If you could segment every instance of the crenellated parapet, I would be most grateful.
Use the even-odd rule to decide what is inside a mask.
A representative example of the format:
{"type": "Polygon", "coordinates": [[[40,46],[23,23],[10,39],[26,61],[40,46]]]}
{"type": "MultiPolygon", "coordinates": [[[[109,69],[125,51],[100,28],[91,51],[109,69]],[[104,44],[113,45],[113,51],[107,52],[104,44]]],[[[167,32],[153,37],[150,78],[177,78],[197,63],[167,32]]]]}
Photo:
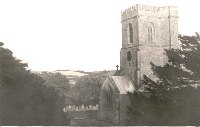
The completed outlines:
{"type": "Polygon", "coordinates": [[[121,12],[122,16],[130,13],[137,12],[138,10],[142,10],[147,11],[155,12],[159,11],[160,8],[159,7],[151,6],[136,4],[138,5],[135,5],[121,12]]]}
{"type": "Polygon", "coordinates": [[[124,20],[138,16],[147,15],[147,16],[150,15],[152,16],[153,15],[156,17],[160,18],[165,17],[173,16],[178,17],[177,11],[177,7],[170,6],[160,7],[146,5],[142,5],[138,4],[136,5],[135,5],[121,12],[121,15],[122,21],[124,20]]]}

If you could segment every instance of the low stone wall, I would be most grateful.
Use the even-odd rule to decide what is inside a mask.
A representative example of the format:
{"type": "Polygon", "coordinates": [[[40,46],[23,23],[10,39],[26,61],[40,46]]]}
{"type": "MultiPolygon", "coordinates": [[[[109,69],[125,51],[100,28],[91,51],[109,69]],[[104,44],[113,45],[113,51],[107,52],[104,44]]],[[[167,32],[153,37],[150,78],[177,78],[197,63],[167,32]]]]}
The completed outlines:
{"type": "Polygon", "coordinates": [[[65,112],[78,111],[87,111],[94,110],[98,110],[98,103],[97,105],[93,106],[95,105],[89,105],[87,106],[83,105],[79,106],[73,105],[68,105],[62,110],[65,112]]]}

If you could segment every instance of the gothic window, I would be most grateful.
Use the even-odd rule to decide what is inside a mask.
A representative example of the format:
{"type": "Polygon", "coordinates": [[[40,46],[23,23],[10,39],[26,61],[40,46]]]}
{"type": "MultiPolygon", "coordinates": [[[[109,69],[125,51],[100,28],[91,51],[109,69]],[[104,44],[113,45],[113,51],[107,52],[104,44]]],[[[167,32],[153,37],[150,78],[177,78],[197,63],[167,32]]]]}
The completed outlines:
{"type": "Polygon", "coordinates": [[[147,37],[147,41],[150,42],[154,42],[155,40],[155,28],[153,24],[151,23],[150,23],[147,28],[147,35],[148,33],[147,37]]]}
{"type": "Polygon", "coordinates": [[[133,24],[129,23],[129,43],[133,43],[133,30],[132,25],[133,24]]]}
{"type": "Polygon", "coordinates": [[[153,31],[152,27],[148,27],[148,42],[153,42],[153,31]]]}
{"type": "Polygon", "coordinates": [[[111,110],[112,108],[113,100],[112,102],[113,98],[113,93],[112,89],[108,83],[108,88],[106,97],[107,103],[107,110],[111,110]]]}

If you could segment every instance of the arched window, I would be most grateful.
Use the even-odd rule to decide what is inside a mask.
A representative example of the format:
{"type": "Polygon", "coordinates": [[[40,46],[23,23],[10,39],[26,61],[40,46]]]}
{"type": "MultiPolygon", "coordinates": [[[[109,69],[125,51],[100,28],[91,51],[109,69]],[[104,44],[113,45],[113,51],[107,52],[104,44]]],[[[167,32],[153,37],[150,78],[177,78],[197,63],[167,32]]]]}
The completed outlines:
{"type": "Polygon", "coordinates": [[[148,27],[147,25],[147,35],[148,33],[147,37],[147,41],[150,42],[154,42],[155,40],[155,28],[153,24],[152,23],[149,23],[148,27]]]}
{"type": "Polygon", "coordinates": [[[129,23],[129,43],[133,43],[133,30],[132,25],[133,24],[129,23]]]}
{"type": "Polygon", "coordinates": [[[113,101],[112,102],[113,98],[113,93],[112,89],[108,83],[107,96],[106,98],[107,102],[107,110],[111,110],[112,109],[113,101]]]}
{"type": "Polygon", "coordinates": [[[153,42],[153,28],[152,27],[148,27],[148,42],[153,42]]]}

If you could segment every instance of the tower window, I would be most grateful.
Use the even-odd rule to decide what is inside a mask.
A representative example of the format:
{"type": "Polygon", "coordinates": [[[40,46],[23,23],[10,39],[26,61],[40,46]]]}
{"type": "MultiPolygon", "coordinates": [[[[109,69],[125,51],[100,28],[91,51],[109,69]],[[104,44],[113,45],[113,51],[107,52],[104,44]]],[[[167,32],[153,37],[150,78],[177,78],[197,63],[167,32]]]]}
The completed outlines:
{"type": "Polygon", "coordinates": [[[154,40],[154,28],[150,27],[148,27],[148,42],[153,42],[154,40]]]}
{"type": "Polygon", "coordinates": [[[133,24],[129,23],[129,43],[133,43],[133,30],[132,25],[133,24]]]}
{"type": "Polygon", "coordinates": [[[155,42],[155,27],[153,23],[149,22],[146,27],[147,27],[147,41],[151,43],[151,42],[155,42]]]}

